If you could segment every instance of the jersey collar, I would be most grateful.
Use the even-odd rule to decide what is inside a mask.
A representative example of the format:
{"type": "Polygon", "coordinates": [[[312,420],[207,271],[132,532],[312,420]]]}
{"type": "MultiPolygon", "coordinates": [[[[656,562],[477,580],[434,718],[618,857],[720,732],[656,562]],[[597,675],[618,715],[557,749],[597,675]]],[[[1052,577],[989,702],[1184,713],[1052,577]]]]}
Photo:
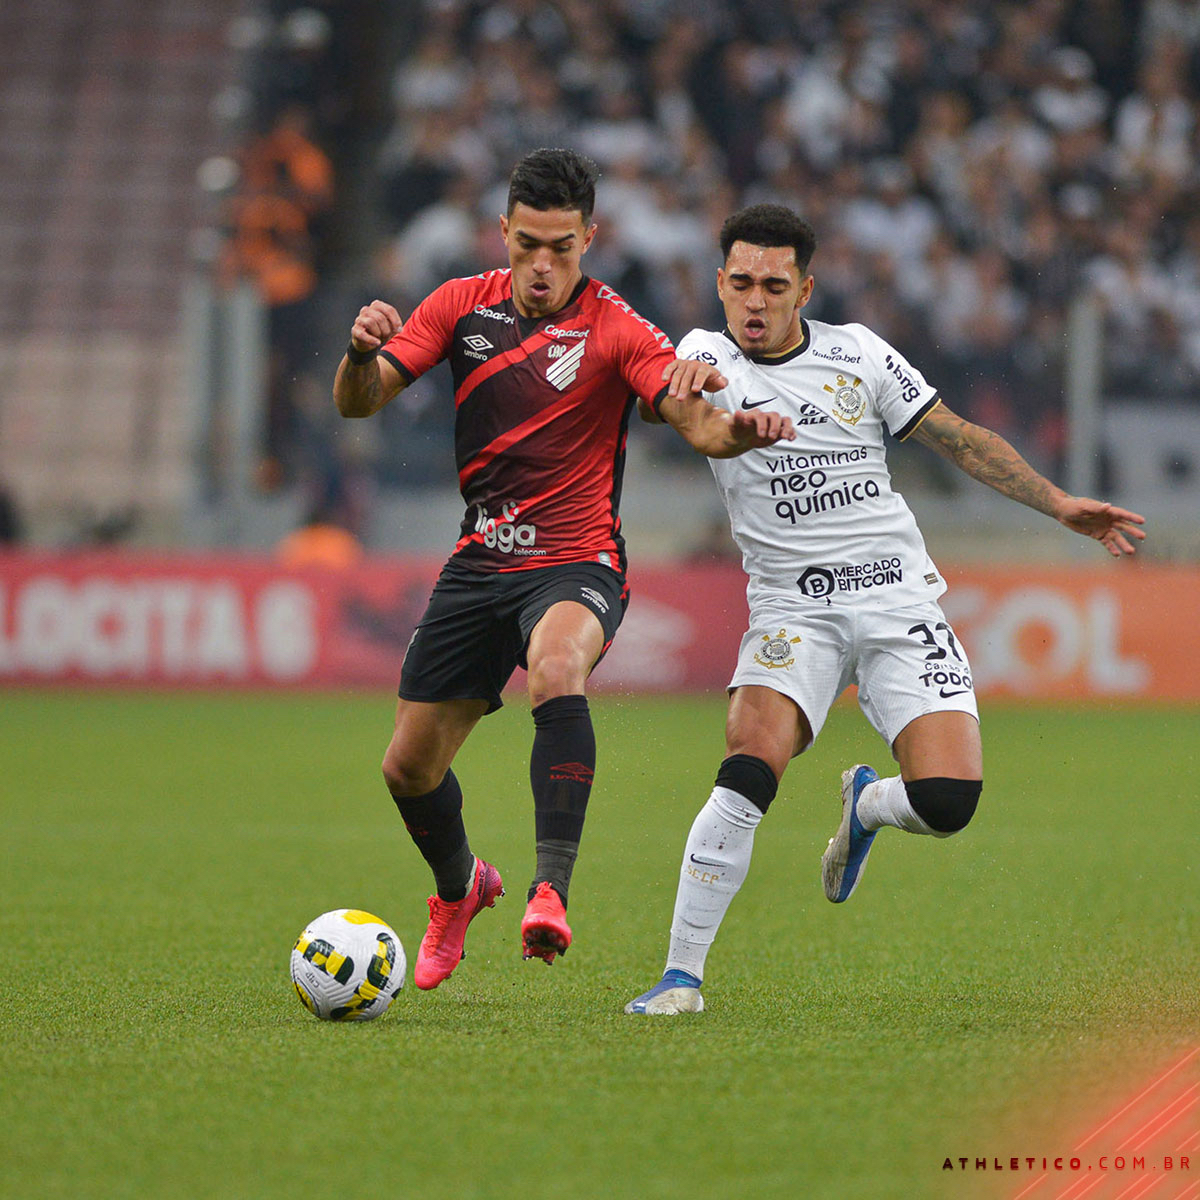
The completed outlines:
{"type": "MultiPolygon", "coordinates": [[[[569,309],[578,301],[591,281],[585,273],[580,279],[565,303],[558,310],[541,317],[525,317],[516,309],[515,300],[512,300],[513,309],[523,329],[530,330],[535,328],[545,321],[562,320],[561,315],[569,309]]],[[[510,301],[512,297],[511,275],[510,277],[510,301]]]]}
{"type": "MultiPolygon", "coordinates": [[[[800,323],[802,337],[800,343],[789,351],[779,355],[757,355],[745,354],[749,361],[762,365],[777,366],[789,362],[807,352],[811,343],[811,337],[808,322],[802,317],[800,323]]],[[[727,326],[723,331],[723,335],[728,339],[740,350],[731,332],[727,326]]]]}

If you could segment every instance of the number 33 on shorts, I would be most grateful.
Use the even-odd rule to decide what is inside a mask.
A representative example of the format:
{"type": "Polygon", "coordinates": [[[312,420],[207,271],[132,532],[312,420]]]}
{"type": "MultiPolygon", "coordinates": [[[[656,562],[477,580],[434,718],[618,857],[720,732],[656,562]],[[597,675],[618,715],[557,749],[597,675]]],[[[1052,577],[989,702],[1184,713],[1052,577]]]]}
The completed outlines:
{"type": "Polygon", "coordinates": [[[917,637],[923,645],[929,648],[925,656],[926,668],[920,680],[926,688],[936,688],[940,697],[946,698],[967,693],[974,688],[969,666],[960,651],[953,633],[947,622],[940,621],[931,626],[924,622],[915,624],[908,631],[909,635],[917,637]]]}

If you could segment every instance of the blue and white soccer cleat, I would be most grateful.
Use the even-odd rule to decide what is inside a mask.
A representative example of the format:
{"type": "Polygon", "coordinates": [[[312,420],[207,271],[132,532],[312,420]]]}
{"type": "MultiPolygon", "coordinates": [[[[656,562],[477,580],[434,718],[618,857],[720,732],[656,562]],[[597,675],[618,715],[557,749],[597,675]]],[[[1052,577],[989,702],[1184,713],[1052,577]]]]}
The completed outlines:
{"type": "Polygon", "coordinates": [[[685,971],[672,969],[665,972],[660,982],[648,991],[628,1003],[623,1010],[628,1014],[669,1015],[704,1011],[704,1001],[700,991],[701,979],[685,971]]]}
{"type": "Polygon", "coordinates": [[[822,878],[825,895],[831,902],[840,903],[850,898],[859,882],[872,844],[877,832],[864,829],[857,816],[858,801],[864,787],[880,778],[870,766],[859,764],[842,773],[842,819],[837,831],[831,839],[822,857],[822,878]]]}

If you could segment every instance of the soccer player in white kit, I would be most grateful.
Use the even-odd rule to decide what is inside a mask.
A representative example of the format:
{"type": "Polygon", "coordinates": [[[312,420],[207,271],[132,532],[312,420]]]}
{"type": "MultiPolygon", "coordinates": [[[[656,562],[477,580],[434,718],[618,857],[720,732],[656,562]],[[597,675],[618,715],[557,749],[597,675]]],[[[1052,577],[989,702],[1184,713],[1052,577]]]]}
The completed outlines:
{"type": "Polygon", "coordinates": [[[810,225],[786,207],[761,203],[730,216],[719,235],[724,264],[716,279],[728,326],[722,333],[694,330],[683,339],[667,375],[672,397],[699,392],[729,412],[767,407],[793,419],[797,440],[710,462],[747,572],[750,617],[729,689],[725,758],[685,845],[664,977],[625,1007],[628,1013],[668,1014],[701,1011],[705,959],[726,911],[748,871],[755,829],[768,809],[789,761],[813,744],[837,695],[855,682],[862,711],[891,749],[900,773],[883,779],[863,763],[842,772],[840,823],[822,859],[823,888],[830,902],[845,902],[859,883],[873,839],[883,826],[944,838],[964,829],[975,811],[982,787],[982,753],[970,664],[936,600],[946,588],[903,497],[892,490],[885,459],[884,432],[928,446],[980,481],[1102,543],[1112,555],[1133,554],[1143,517],[1104,502],[1069,495],[1033,470],[1002,437],[957,417],[899,352],[862,324],[832,325],[801,318],[815,283],[807,269],[816,245],[810,225]]]}

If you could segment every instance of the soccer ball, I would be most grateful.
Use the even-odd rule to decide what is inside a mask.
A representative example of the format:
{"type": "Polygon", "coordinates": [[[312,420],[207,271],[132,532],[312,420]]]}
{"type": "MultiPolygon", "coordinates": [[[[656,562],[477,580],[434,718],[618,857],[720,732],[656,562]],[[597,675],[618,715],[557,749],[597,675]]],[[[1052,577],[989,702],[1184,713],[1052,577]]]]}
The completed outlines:
{"type": "Polygon", "coordinates": [[[306,926],[293,947],[290,966],[291,978],[302,1004],[318,1018],[331,1021],[368,1020],[381,1016],[404,983],[406,968],[405,952],[397,933],[378,917],[357,909],[339,909],[324,913],[306,926]]]}

